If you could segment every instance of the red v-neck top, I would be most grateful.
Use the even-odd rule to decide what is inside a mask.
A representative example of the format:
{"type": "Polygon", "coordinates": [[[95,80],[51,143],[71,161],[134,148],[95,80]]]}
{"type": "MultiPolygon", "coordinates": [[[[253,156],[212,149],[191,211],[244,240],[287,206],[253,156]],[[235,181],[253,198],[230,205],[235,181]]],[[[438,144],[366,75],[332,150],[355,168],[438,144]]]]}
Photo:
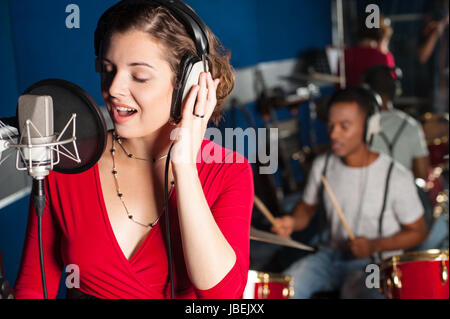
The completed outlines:
{"type": "MultiPolygon", "coordinates": [[[[46,192],[47,200],[43,220],[43,244],[45,259],[46,280],[49,298],[56,298],[61,276],[64,266],[73,265],[78,266],[80,278],[80,291],[101,298],[153,298],[157,299],[170,298],[170,284],[166,246],[165,228],[166,220],[163,214],[159,222],[149,233],[135,254],[128,261],[123,253],[114,235],[105,206],[99,175],[98,164],[82,174],[68,175],[51,172],[46,181],[46,192]]],[[[200,290],[193,286],[188,276],[182,249],[181,236],[178,222],[176,194],[175,188],[169,199],[169,209],[173,248],[175,298],[240,298],[246,285],[249,263],[249,245],[250,223],[254,197],[253,176],[251,166],[245,158],[208,140],[204,140],[201,148],[202,154],[209,154],[208,158],[203,158],[197,166],[200,181],[206,198],[216,222],[236,254],[236,263],[226,276],[215,286],[208,290],[200,290]]],[[[15,298],[43,298],[40,270],[37,231],[37,218],[31,201],[24,248],[18,277],[15,288],[15,298]]],[[[75,273],[73,268],[67,268],[72,279],[75,273]]]]}

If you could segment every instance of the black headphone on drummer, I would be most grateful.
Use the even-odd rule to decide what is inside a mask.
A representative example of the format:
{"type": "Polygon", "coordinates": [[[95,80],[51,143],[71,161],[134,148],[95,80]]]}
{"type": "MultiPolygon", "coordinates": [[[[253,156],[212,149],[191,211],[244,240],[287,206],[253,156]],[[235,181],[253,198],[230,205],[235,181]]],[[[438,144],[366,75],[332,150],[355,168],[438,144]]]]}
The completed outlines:
{"type": "Polygon", "coordinates": [[[95,38],[96,72],[103,73],[104,69],[101,62],[104,52],[104,39],[107,35],[106,33],[108,21],[113,18],[121,9],[126,8],[127,5],[140,4],[147,2],[154,3],[155,6],[162,6],[168,9],[173,16],[184,26],[194,42],[197,51],[197,55],[187,53],[181,60],[177,76],[177,82],[172,96],[171,115],[172,120],[176,123],[181,122],[183,102],[191,90],[193,86],[198,84],[201,72],[212,72],[212,65],[209,56],[210,48],[208,31],[206,26],[199,16],[189,7],[180,0],[128,0],[120,2],[109,9],[101,16],[95,34],[95,38]]]}
{"type": "Polygon", "coordinates": [[[374,91],[385,94],[390,100],[394,101],[398,98],[403,94],[402,82],[403,74],[402,70],[398,67],[392,67],[385,65],[376,65],[366,70],[362,75],[361,82],[366,84],[374,91]]]}
{"type": "Polygon", "coordinates": [[[367,114],[364,126],[363,138],[365,143],[370,145],[374,136],[381,132],[381,125],[380,121],[381,115],[381,109],[382,101],[381,96],[371,89],[367,84],[364,84],[359,86],[339,90],[333,94],[328,103],[328,111],[334,103],[341,102],[355,101],[361,106],[366,109],[367,114]]]}

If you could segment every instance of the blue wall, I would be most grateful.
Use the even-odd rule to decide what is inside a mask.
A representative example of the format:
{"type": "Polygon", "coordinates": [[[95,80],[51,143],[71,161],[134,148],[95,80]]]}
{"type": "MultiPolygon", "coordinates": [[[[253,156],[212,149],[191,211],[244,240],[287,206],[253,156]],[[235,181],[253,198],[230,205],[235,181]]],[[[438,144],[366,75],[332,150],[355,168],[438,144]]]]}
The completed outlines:
{"type": "MultiPolygon", "coordinates": [[[[98,76],[94,71],[93,33],[98,19],[103,12],[116,1],[100,0],[24,0],[16,1],[0,0],[0,33],[1,37],[0,64],[0,92],[1,100],[0,117],[15,115],[18,95],[32,84],[46,78],[61,78],[75,83],[90,93],[99,104],[103,104],[99,90],[98,76]],[[81,21],[81,29],[67,29],[64,23],[68,14],[65,7],[72,2],[80,7],[81,21]]],[[[232,52],[232,64],[237,69],[262,62],[292,58],[296,57],[300,51],[313,47],[323,47],[331,42],[331,18],[330,0],[187,0],[223,42],[232,52]]],[[[7,278],[14,284],[19,264],[26,223],[29,197],[0,210],[0,250],[3,254],[7,278]]]]}
{"type": "MultiPolygon", "coordinates": [[[[98,88],[98,79],[93,67],[94,56],[93,41],[93,33],[98,19],[104,10],[117,1],[98,0],[94,1],[84,0],[39,0],[23,0],[19,1],[10,1],[10,9],[15,58],[17,62],[17,80],[19,91],[23,91],[32,84],[44,78],[59,77],[75,83],[86,89],[99,103],[103,103],[98,88]],[[80,7],[81,25],[80,29],[66,29],[65,20],[68,15],[65,11],[66,5],[76,3],[80,7]]],[[[313,47],[323,47],[331,43],[330,0],[318,0],[314,1],[302,0],[214,0],[189,0],[188,3],[192,6],[232,52],[232,64],[237,68],[253,65],[259,62],[277,60],[295,57],[301,49],[313,47]]]]}

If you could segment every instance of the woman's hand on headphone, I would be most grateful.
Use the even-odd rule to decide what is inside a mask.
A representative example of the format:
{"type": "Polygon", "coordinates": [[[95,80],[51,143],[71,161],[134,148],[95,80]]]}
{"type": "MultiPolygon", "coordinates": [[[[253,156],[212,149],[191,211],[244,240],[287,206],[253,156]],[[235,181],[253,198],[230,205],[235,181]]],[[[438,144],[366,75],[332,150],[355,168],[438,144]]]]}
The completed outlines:
{"type": "Polygon", "coordinates": [[[203,72],[200,76],[198,85],[193,86],[183,107],[182,120],[172,132],[171,139],[174,140],[174,144],[171,155],[173,165],[191,165],[195,166],[201,155],[199,153],[202,142],[206,132],[207,126],[217,103],[216,91],[220,82],[219,78],[214,80],[209,72],[207,73],[203,72]]]}

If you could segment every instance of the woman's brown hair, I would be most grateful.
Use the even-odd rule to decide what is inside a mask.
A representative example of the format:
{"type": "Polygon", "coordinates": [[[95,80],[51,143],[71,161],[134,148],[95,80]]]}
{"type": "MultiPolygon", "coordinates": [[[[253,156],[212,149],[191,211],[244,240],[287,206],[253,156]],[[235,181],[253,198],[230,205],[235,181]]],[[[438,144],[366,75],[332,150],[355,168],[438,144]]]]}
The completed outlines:
{"type": "MultiPolygon", "coordinates": [[[[178,79],[176,75],[179,73],[180,63],[183,57],[187,54],[198,56],[195,44],[183,24],[174,17],[169,9],[154,2],[147,0],[123,0],[112,7],[105,12],[100,19],[95,34],[95,50],[97,56],[101,57],[102,52],[112,34],[117,32],[122,33],[132,30],[144,31],[162,44],[165,49],[165,56],[175,76],[173,82],[175,88],[178,84],[178,79]]],[[[230,94],[234,87],[235,80],[233,71],[230,61],[231,54],[224,47],[216,36],[208,29],[210,49],[209,57],[212,67],[212,77],[221,79],[217,91],[217,105],[210,119],[217,125],[221,119],[223,106],[227,96],[230,94]]]]}

